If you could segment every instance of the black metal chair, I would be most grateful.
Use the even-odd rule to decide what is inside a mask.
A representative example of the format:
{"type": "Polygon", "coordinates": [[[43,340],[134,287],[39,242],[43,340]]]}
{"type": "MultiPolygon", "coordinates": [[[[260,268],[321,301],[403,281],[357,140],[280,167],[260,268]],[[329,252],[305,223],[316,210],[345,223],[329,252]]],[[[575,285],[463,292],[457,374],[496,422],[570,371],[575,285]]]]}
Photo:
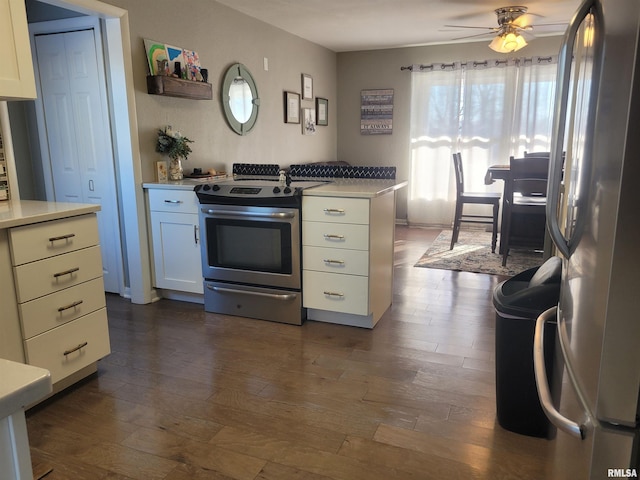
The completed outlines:
{"type": "Polygon", "coordinates": [[[464,178],[461,155],[460,153],[453,153],[453,160],[456,178],[456,206],[450,250],[458,240],[461,222],[470,223],[488,224],[493,226],[492,235],[491,252],[495,252],[497,242],[498,216],[501,194],[493,192],[464,192],[464,178]],[[493,208],[493,215],[463,214],[463,208],[465,204],[474,204],[491,205],[493,208]]]}
{"type": "Polygon", "coordinates": [[[510,175],[505,190],[505,197],[503,201],[503,222],[501,230],[502,265],[506,265],[510,247],[515,246],[542,250],[544,246],[544,241],[546,218],[546,195],[548,179],[549,157],[528,157],[518,158],[510,157],[510,175]]]}

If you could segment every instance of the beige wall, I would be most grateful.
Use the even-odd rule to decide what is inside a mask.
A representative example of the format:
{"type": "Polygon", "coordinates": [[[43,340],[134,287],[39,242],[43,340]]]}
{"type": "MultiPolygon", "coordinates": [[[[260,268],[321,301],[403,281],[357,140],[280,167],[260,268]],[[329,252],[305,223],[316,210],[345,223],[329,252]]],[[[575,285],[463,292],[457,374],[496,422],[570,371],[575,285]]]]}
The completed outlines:
{"type": "MultiPolygon", "coordinates": [[[[397,166],[397,178],[407,180],[409,176],[410,140],[410,132],[409,128],[411,75],[409,71],[400,71],[401,66],[415,64],[427,64],[435,62],[469,61],[499,58],[504,56],[489,49],[486,41],[473,43],[418,47],[373,51],[350,52],[338,54],[338,103],[337,109],[338,125],[338,159],[359,165],[397,166]],[[393,133],[389,135],[368,136],[360,134],[360,90],[390,88],[394,89],[393,133]]],[[[561,37],[547,37],[537,39],[517,53],[518,57],[549,55],[558,54],[561,37]]],[[[406,202],[407,188],[399,190],[397,212],[397,218],[406,219],[406,202]]]]}
{"type": "MultiPolygon", "coordinates": [[[[229,171],[234,162],[291,164],[301,162],[336,160],[337,126],[335,110],[329,109],[329,127],[319,127],[315,136],[302,136],[301,125],[283,123],[283,94],[285,90],[301,92],[301,73],[311,74],[314,81],[314,95],[329,99],[330,108],[336,101],[336,53],[246,16],[213,1],[178,2],[165,0],[106,0],[111,4],[128,10],[129,14],[143,179],[147,181],[154,181],[154,162],[162,158],[155,150],[156,130],[168,124],[193,140],[193,152],[185,166],[185,171],[195,167],[223,169],[229,171]],[[209,69],[209,82],[213,84],[214,96],[213,101],[197,101],[146,94],[147,63],[143,43],[144,37],[197,51],[202,66],[209,69]],[[239,136],[227,126],[220,101],[220,86],[227,67],[235,63],[243,63],[255,78],[261,102],[257,124],[247,136],[239,136]],[[263,60],[268,57],[268,71],[263,70],[263,60]]],[[[302,107],[314,107],[314,101],[304,100],[302,107]]]]}

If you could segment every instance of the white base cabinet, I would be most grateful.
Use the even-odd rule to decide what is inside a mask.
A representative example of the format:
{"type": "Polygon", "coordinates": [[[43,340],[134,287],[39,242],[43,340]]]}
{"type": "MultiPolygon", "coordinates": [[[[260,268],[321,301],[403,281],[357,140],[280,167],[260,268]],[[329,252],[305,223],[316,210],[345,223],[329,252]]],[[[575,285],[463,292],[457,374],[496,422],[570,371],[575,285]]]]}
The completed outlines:
{"type": "Polygon", "coordinates": [[[303,304],[307,309],[307,319],[368,328],[373,328],[391,304],[393,284],[393,259],[395,212],[395,195],[393,191],[371,198],[358,198],[313,196],[313,190],[303,197],[303,304]]]}
{"type": "Polygon", "coordinates": [[[12,301],[17,307],[22,343],[22,360],[31,365],[50,370],[54,393],[96,370],[97,361],[110,353],[110,346],[97,220],[95,212],[69,217],[8,228],[8,241],[14,280],[12,301]]]}
{"type": "Polygon", "coordinates": [[[180,292],[203,294],[203,284],[198,210],[199,204],[195,194],[192,190],[166,189],[152,189],[147,189],[152,246],[154,287],[180,292]]]}

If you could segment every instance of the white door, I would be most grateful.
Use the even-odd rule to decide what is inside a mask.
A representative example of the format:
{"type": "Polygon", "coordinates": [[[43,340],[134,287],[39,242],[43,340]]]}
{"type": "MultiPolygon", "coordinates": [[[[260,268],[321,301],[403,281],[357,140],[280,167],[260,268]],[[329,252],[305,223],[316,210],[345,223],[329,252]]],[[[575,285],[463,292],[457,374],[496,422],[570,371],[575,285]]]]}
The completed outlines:
{"type": "Polygon", "coordinates": [[[101,208],[98,217],[104,275],[105,291],[120,293],[122,265],[118,207],[115,186],[115,172],[104,81],[103,66],[98,60],[96,51],[97,41],[94,29],[71,32],[37,35],[35,39],[37,66],[43,105],[46,133],[55,201],[101,204],[101,208]]]}

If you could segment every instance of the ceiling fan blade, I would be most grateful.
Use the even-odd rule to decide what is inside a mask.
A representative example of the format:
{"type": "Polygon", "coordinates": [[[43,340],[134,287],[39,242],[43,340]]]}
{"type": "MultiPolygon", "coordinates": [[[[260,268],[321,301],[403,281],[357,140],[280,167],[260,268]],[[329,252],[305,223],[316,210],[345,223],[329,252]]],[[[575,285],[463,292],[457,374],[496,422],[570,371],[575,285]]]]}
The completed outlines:
{"type": "Polygon", "coordinates": [[[450,40],[459,40],[473,38],[486,36],[491,35],[493,35],[494,32],[485,32],[487,33],[483,33],[465,36],[453,38],[450,40]]]}
{"type": "Polygon", "coordinates": [[[476,26],[456,25],[444,25],[444,27],[455,28],[477,29],[481,29],[485,30],[496,31],[500,28],[496,27],[480,27],[476,26]]]}

